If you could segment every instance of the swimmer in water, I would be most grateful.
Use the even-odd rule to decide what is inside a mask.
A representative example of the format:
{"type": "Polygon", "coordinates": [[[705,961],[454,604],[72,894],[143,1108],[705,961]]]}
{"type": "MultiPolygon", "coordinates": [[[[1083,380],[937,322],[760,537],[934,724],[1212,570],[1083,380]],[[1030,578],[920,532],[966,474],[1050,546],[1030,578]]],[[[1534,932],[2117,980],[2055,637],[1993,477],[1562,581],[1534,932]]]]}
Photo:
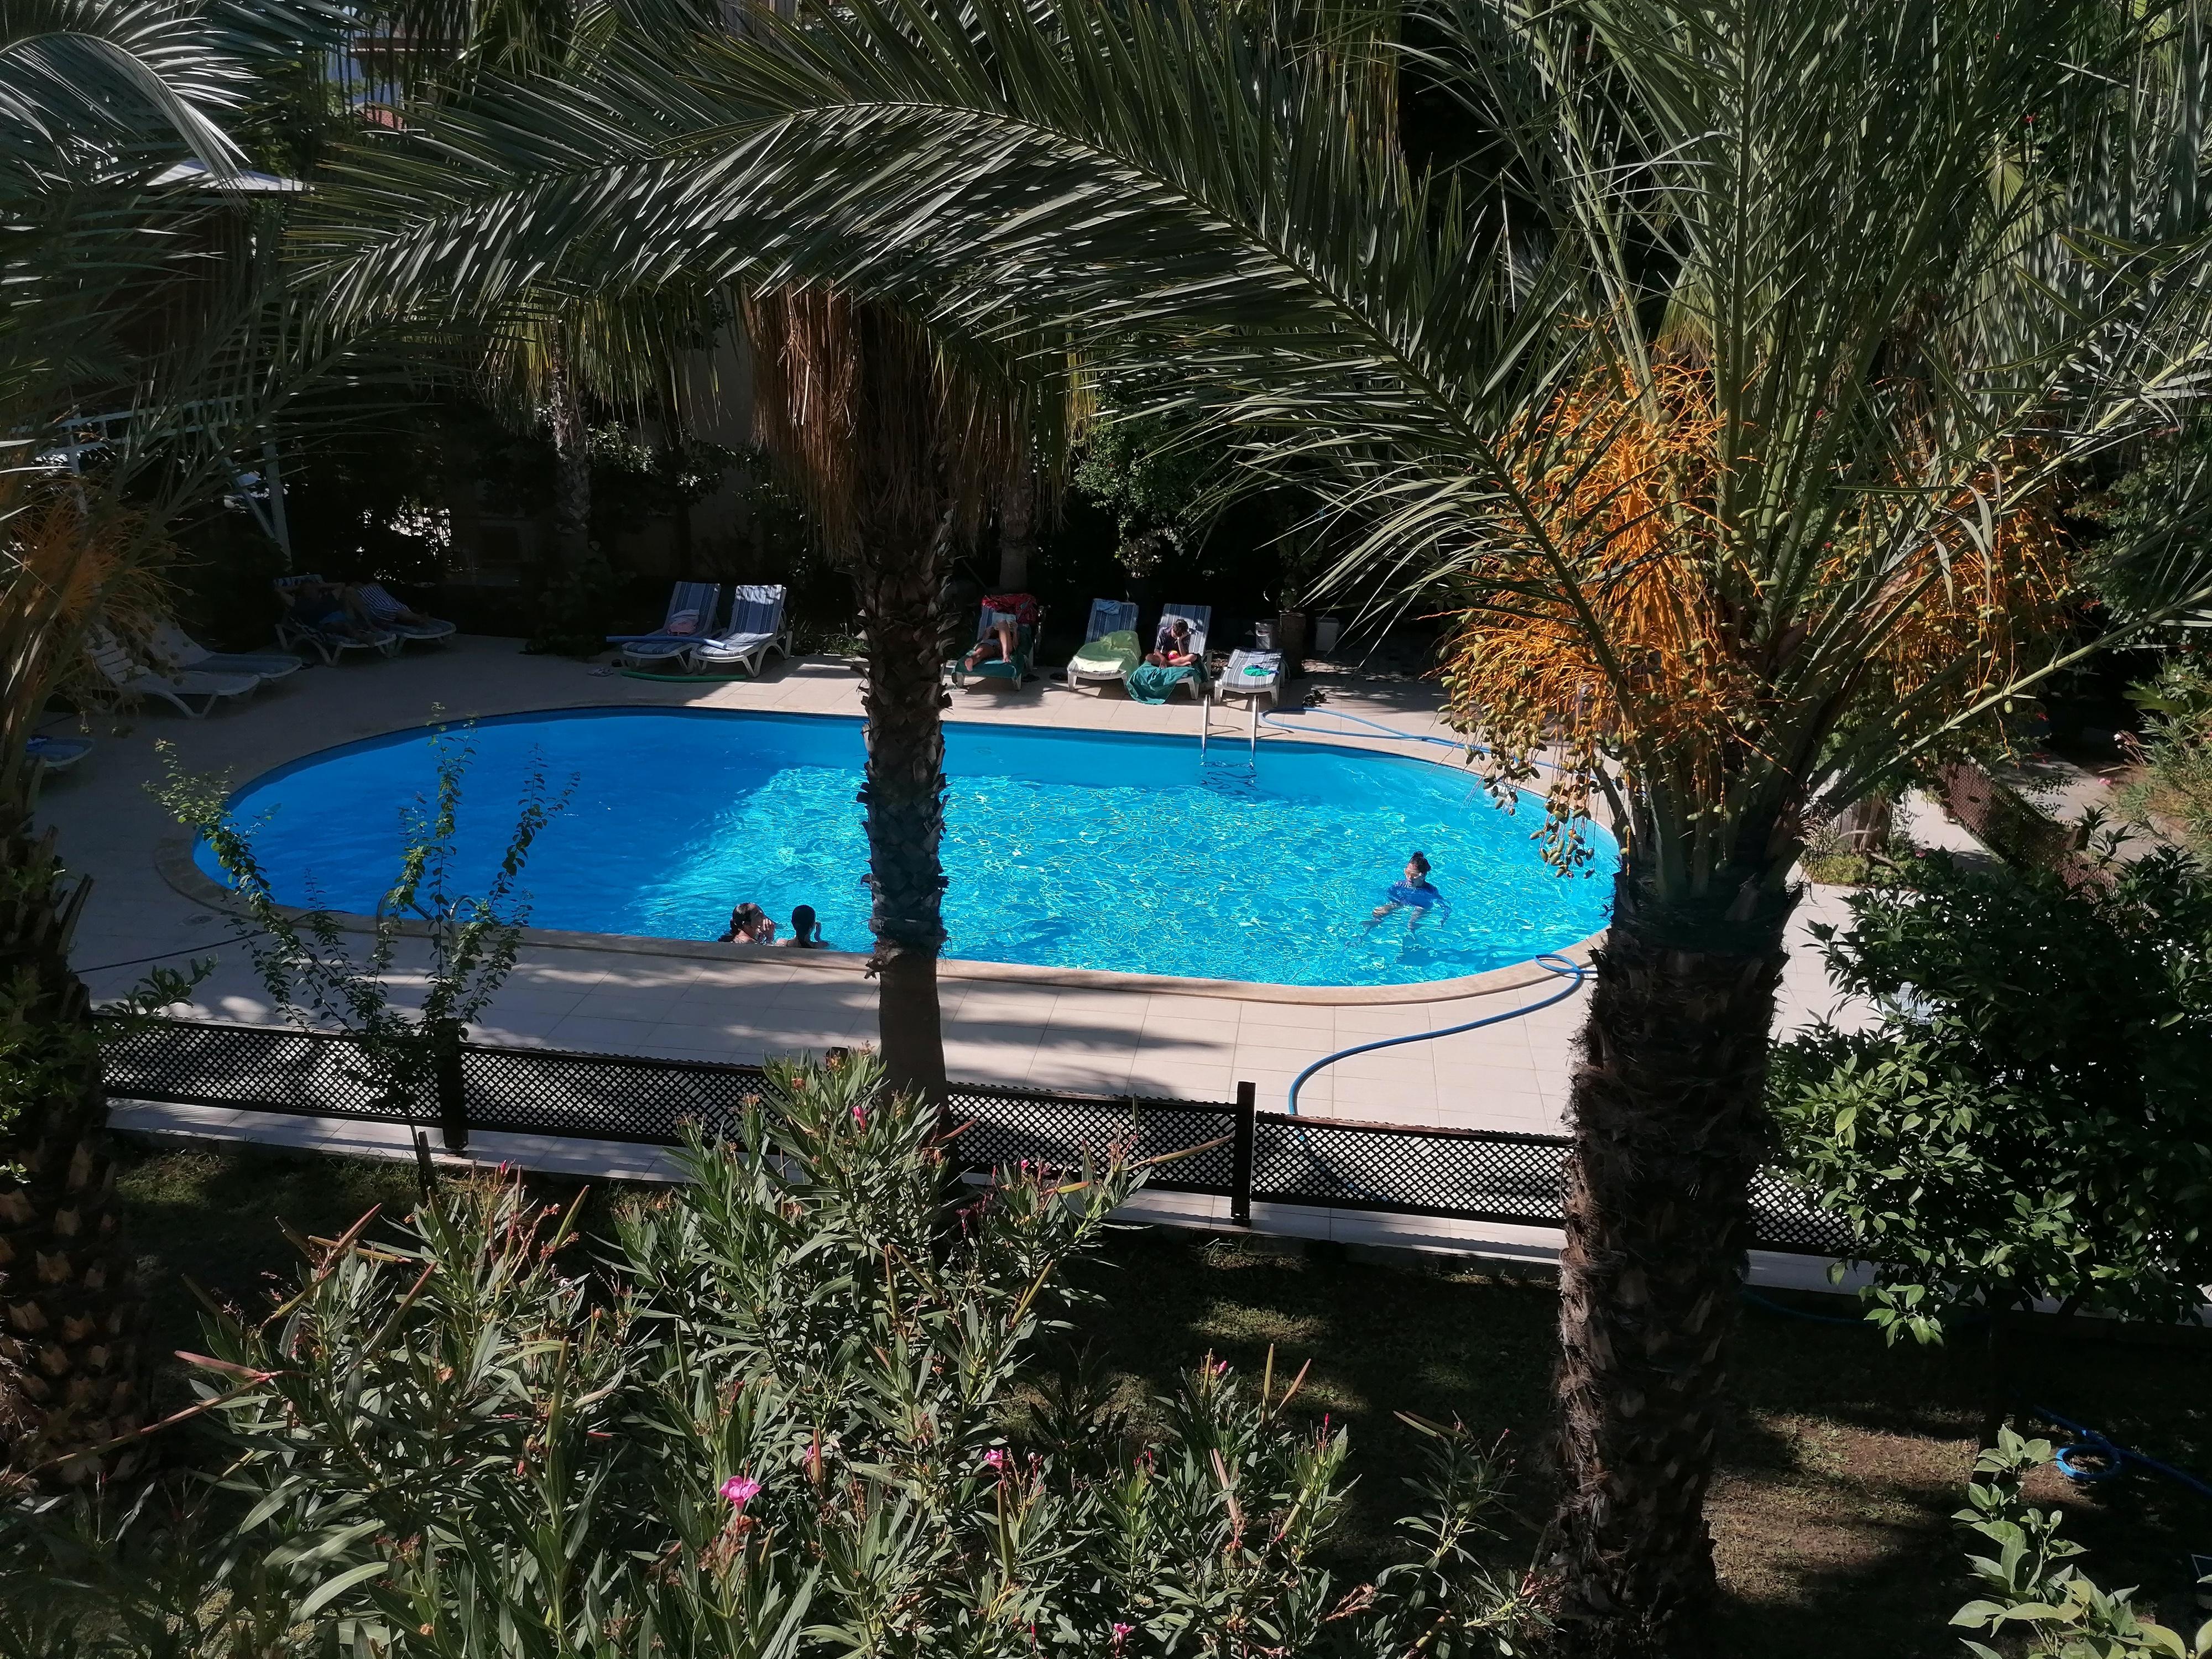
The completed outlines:
{"type": "Polygon", "coordinates": [[[1369,927],[1401,908],[1411,910],[1410,927],[1417,929],[1432,906],[1449,910],[1442,893],[1428,880],[1431,866],[1422,851],[1413,851],[1406,866],[1402,880],[1387,889],[1386,902],[1373,911],[1369,927]]]}

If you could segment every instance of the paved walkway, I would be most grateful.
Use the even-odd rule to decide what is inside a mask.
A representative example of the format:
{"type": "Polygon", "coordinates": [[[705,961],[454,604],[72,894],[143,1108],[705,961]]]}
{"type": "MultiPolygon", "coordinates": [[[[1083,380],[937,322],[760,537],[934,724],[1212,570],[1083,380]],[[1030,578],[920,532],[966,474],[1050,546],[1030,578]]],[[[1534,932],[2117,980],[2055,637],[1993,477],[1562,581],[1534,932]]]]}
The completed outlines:
{"type": "MultiPolygon", "coordinates": [[[[63,857],[96,882],[74,950],[97,995],[121,994],[146,970],[135,959],[222,939],[224,919],[178,892],[155,870],[155,848],[177,832],[143,786],[161,772],[154,743],[167,740],[187,770],[228,774],[235,783],[315,750],[428,720],[435,707],[450,718],[582,706],[701,706],[858,715],[860,681],[851,665],[825,659],[778,664],[759,682],[689,686],[607,676],[568,659],[520,655],[514,641],[462,638],[446,649],[308,670],[202,722],[149,711],[74,770],[47,781],[40,817],[59,829],[63,857]]],[[[948,1070],[966,1081],[1228,1099],[1240,1079],[1255,1084],[1262,1106],[1279,1109],[1292,1075],[1315,1058],[1357,1042],[1456,1025],[1546,994],[1541,988],[1432,1002],[1311,1004],[947,977],[944,988],[948,1070]]],[[[479,1033],[487,1040],[584,1049],[743,1060],[873,1037],[875,989],[851,959],[813,962],[725,946],[688,957],[595,943],[574,948],[533,943],[479,1033]]],[[[1349,1117],[1541,1132],[1559,1131],[1581,998],[1521,1020],[1343,1061],[1305,1087],[1302,1110],[1349,1117]]],[[[953,692],[950,719],[1198,734],[1200,710],[1184,701],[1156,707],[1047,683],[1012,695],[994,689],[953,692]]],[[[1783,1025],[1792,1028],[1830,1012],[1838,1001],[1803,929],[1843,914],[1835,890],[1813,889],[1798,911],[1784,990],[1783,1025]]],[[[1421,682],[1331,677],[1329,705],[1412,732],[1438,732],[1437,688],[1421,682]]],[[[187,1013],[258,1024],[276,1018],[241,949],[210,948],[218,964],[187,1013]]],[[[1314,734],[1315,739],[1389,750],[1391,743],[1314,734]]]]}

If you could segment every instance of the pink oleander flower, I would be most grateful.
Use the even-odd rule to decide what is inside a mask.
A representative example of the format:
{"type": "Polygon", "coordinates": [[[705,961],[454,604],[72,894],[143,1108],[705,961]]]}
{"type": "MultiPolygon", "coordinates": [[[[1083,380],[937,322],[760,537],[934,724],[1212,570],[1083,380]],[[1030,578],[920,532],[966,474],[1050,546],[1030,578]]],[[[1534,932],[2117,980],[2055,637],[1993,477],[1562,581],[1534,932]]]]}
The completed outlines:
{"type": "Polygon", "coordinates": [[[761,1482],[746,1476],[732,1476],[723,1483],[719,1490],[721,1497],[737,1509],[741,1510],[762,1491],[761,1482]]]}
{"type": "Polygon", "coordinates": [[[1004,1468],[1006,1460],[1006,1455],[1002,1449],[994,1448],[986,1451],[982,1458],[983,1464],[994,1470],[1000,1470],[1004,1468]]]}
{"type": "Polygon", "coordinates": [[[865,1104],[855,1104],[851,1109],[851,1115],[855,1125],[863,1129],[866,1127],[867,1118],[867,1110],[865,1104]]]}
{"type": "Polygon", "coordinates": [[[1133,1632],[1134,1626],[1127,1623],[1115,1622],[1111,1626],[1112,1636],[1112,1645],[1115,1651],[1119,1652],[1122,1648],[1127,1637],[1133,1632]]]}

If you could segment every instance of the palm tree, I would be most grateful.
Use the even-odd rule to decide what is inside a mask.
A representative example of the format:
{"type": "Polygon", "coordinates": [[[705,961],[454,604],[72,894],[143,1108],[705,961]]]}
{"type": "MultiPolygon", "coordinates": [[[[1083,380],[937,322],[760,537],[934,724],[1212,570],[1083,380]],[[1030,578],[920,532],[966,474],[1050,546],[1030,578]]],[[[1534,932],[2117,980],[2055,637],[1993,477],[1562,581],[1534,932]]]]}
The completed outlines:
{"type": "MultiPolygon", "coordinates": [[[[2051,634],[2089,571],[2053,527],[2061,489],[2087,461],[2190,414],[2202,358],[2203,58],[2197,8],[2124,9],[2092,0],[1462,1],[1423,10],[1415,79],[1481,124],[1492,175],[1417,172],[1400,152],[1391,59],[1404,18],[1395,5],[1226,9],[877,0],[606,63],[592,79],[449,128],[435,196],[383,246],[332,244],[340,301],[411,282],[495,295],[505,268],[574,248],[598,276],[817,275],[987,338],[1056,326],[1105,386],[1175,367],[1165,401],[1235,437],[1245,465],[1316,489],[1355,544],[1330,580],[1458,611],[1446,684],[1501,793],[1546,745],[1562,757],[1545,834],[1563,866],[1585,857],[1584,815],[1602,800],[1625,848],[1572,1095],[1556,1449],[1561,1490],[1545,1565],[1574,1652],[1624,1656],[1699,1651],[1715,1583],[1703,1512],[1721,1421],[1752,1180],[1766,1144],[1760,1097],[1796,854],[1807,826],[1984,720],[2063,659],[2051,634]]],[[[2122,636],[2208,592],[2194,496],[2132,557],[2161,579],[2122,636]]]]}
{"type": "Polygon", "coordinates": [[[277,9],[253,19],[215,7],[131,0],[32,0],[0,15],[0,215],[8,228],[0,322],[0,1455],[11,1470],[68,1484],[121,1471],[135,1462],[144,1404],[134,1261],[118,1226],[98,1043],[86,990],[69,963],[70,935],[89,890],[60,865],[53,836],[33,833],[39,767],[27,746],[52,694],[77,669],[87,629],[100,622],[125,626],[157,603],[167,525],[182,508],[231,483],[230,457],[244,441],[260,438],[300,388],[346,369],[349,349],[283,299],[272,228],[226,189],[239,179],[240,156],[220,125],[252,86],[257,53],[278,49],[292,20],[277,9]],[[130,419],[88,430],[86,415],[121,409],[130,419]],[[164,179],[187,158],[199,167],[181,186],[164,179]]]}
{"type": "Polygon", "coordinates": [[[936,969],[945,936],[942,921],[944,799],[940,598],[955,539],[970,536],[1017,451],[1026,465],[1030,449],[1015,440],[1022,400],[1013,385],[976,362],[961,361],[915,320],[887,306],[862,304],[827,289],[772,289],[752,297],[745,307],[762,438],[802,486],[817,531],[854,575],[866,647],[865,823],[868,841],[882,1059],[892,1085],[943,1101],[946,1085],[936,969]]]}

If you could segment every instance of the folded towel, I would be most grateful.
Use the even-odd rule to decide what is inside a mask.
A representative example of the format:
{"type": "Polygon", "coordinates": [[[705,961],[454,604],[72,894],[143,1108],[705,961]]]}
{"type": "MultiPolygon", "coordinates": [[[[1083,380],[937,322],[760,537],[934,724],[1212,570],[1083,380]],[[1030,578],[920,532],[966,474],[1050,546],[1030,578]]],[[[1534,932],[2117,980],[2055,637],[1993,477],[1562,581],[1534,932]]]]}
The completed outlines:
{"type": "Polygon", "coordinates": [[[1132,698],[1150,703],[1164,703],[1176,685],[1193,676],[1195,671],[1193,665],[1165,666],[1146,664],[1131,669],[1124,682],[1132,698]]]}

